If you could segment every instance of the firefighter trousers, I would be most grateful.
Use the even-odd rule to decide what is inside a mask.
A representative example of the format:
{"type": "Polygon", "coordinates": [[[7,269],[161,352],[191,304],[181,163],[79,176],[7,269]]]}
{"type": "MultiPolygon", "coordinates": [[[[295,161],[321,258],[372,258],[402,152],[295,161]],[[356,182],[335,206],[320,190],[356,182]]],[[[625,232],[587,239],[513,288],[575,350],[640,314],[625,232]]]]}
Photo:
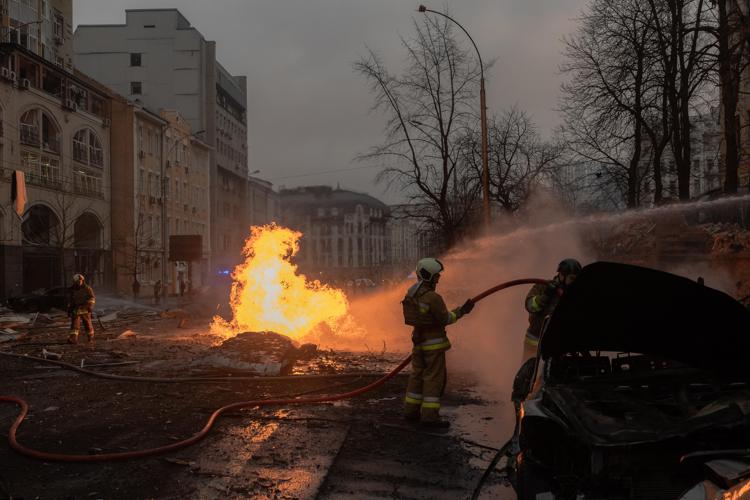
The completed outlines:
{"type": "Polygon", "coordinates": [[[73,335],[78,336],[82,321],[89,338],[93,339],[94,335],[94,330],[90,311],[85,313],[73,313],[71,320],[70,334],[73,335]]]}
{"type": "Polygon", "coordinates": [[[407,387],[404,410],[406,417],[415,419],[420,415],[423,422],[438,421],[441,398],[444,392],[447,379],[447,372],[445,356],[445,350],[426,351],[414,349],[412,360],[412,368],[407,387]]]}

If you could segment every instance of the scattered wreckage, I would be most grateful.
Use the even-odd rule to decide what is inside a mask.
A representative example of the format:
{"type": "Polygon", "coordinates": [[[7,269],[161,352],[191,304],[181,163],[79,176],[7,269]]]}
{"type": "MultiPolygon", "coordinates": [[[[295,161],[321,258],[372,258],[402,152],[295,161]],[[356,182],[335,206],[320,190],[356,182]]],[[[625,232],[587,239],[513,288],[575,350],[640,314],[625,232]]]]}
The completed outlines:
{"type": "Polygon", "coordinates": [[[688,279],[655,270],[621,264],[597,263],[587,266],[562,299],[546,325],[536,357],[524,364],[515,378],[513,398],[517,411],[517,423],[511,447],[510,477],[520,499],[560,498],[653,499],[714,499],[715,492],[750,488],[750,448],[750,312],[728,295],[688,279]]]}

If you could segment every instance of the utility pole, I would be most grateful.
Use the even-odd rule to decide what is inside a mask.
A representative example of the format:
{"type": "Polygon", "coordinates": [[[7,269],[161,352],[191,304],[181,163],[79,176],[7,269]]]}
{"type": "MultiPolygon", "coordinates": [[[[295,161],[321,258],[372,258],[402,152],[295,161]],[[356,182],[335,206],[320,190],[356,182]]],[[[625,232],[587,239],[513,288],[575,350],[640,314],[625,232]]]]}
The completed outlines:
{"type": "Polygon", "coordinates": [[[426,8],[423,4],[418,7],[418,12],[423,13],[431,13],[439,15],[449,20],[458,26],[467,36],[473,45],[478,57],[480,66],[480,108],[482,160],[482,181],[483,201],[482,206],[483,222],[488,227],[491,221],[489,178],[488,151],[488,129],[487,125],[485,83],[482,58],[477,46],[472,37],[464,27],[454,19],[446,14],[426,8]]]}

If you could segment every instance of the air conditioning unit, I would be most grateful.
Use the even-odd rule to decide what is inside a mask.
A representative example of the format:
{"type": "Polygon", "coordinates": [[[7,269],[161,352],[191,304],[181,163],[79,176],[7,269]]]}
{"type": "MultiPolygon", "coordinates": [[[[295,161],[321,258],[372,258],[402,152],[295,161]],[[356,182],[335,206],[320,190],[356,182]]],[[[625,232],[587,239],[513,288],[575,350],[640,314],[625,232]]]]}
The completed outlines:
{"type": "Polygon", "coordinates": [[[11,80],[10,76],[11,72],[9,68],[4,67],[0,69],[0,77],[7,80],[11,80]]]}
{"type": "Polygon", "coordinates": [[[9,74],[9,80],[16,82],[17,80],[17,73],[14,71],[10,71],[9,74]]]}
{"type": "Polygon", "coordinates": [[[106,128],[110,127],[111,125],[111,119],[108,118],[104,118],[102,122],[102,126],[106,128]]]}
{"type": "Polygon", "coordinates": [[[145,157],[145,152],[142,150],[140,150],[138,154],[138,156],[141,160],[142,159],[145,157]]]}
{"type": "Polygon", "coordinates": [[[76,111],[77,109],[77,104],[75,100],[71,99],[65,99],[64,101],[63,108],[72,111],[76,111]]]}
{"type": "Polygon", "coordinates": [[[25,78],[20,81],[19,88],[21,90],[27,90],[31,88],[31,81],[28,79],[25,78]]]}

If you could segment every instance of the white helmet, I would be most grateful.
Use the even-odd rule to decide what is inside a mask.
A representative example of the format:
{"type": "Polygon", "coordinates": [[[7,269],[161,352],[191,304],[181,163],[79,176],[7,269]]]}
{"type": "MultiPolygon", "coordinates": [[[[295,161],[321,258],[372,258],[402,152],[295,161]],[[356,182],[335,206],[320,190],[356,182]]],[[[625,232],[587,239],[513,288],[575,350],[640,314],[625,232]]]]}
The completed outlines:
{"type": "Polygon", "coordinates": [[[74,284],[76,284],[80,281],[82,280],[85,281],[84,276],[81,274],[75,274],[72,280],[74,284]]]}
{"type": "Polygon", "coordinates": [[[424,258],[417,263],[416,270],[416,274],[419,279],[423,281],[432,282],[439,273],[443,271],[444,267],[440,261],[434,258],[424,258]]]}

